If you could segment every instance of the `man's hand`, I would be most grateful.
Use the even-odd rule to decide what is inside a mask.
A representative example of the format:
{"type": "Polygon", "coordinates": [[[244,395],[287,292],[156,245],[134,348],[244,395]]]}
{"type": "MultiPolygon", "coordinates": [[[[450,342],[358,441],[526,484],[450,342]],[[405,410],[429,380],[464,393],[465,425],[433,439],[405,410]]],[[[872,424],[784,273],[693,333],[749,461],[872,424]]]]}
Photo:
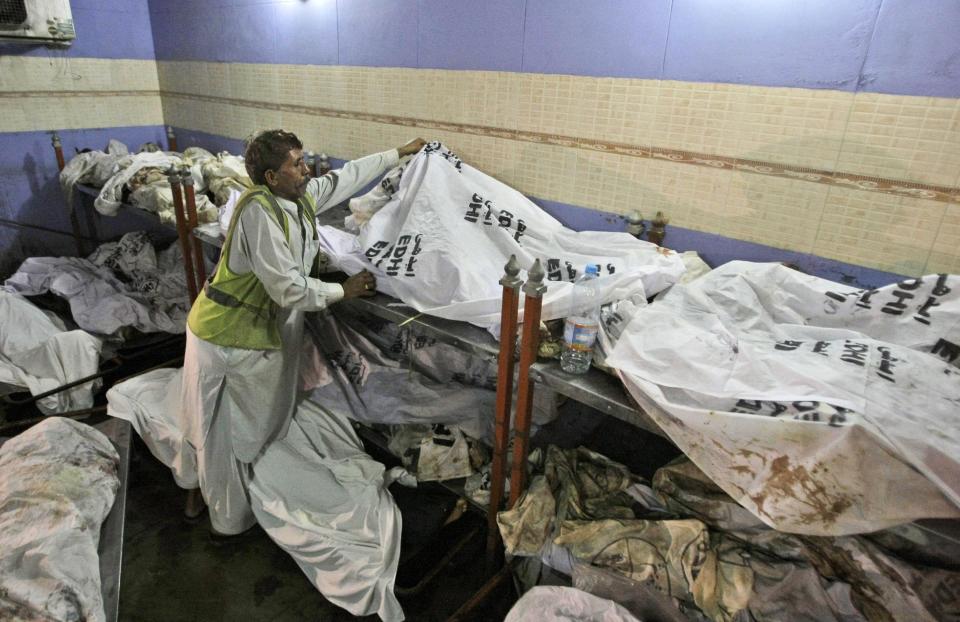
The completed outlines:
{"type": "Polygon", "coordinates": [[[397,149],[399,156],[402,157],[409,155],[413,155],[417,153],[427,144],[422,138],[417,138],[398,148],[397,149]]]}
{"type": "Polygon", "coordinates": [[[370,297],[376,294],[376,281],[374,275],[365,270],[350,277],[344,281],[342,285],[344,292],[344,299],[348,299],[358,297],[370,297]]]}

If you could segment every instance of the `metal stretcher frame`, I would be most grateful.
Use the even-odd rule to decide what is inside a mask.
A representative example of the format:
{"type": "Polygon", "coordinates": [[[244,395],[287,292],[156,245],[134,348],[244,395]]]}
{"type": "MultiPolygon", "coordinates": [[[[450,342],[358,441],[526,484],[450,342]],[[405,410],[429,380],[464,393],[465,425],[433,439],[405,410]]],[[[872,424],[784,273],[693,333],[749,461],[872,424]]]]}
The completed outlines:
{"type": "MultiPolygon", "coordinates": [[[[164,226],[175,230],[180,241],[185,273],[191,302],[195,299],[206,277],[200,241],[191,237],[190,232],[198,226],[198,219],[194,189],[194,182],[189,170],[176,170],[172,169],[167,173],[173,197],[176,226],[164,224],[164,226]]],[[[67,206],[79,255],[86,255],[83,243],[84,238],[90,240],[95,246],[99,244],[98,223],[100,214],[93,210],[82,210],[84,225],[87,231],[86,237],[80,231],[80,218],[76,203],[67,206]]],[[[51,142],[54,149],[59,171],[63,170],[65,163],[61,142],[57,133],[53,132],[51,142]]],[[[80,193],[95,197],[99,195],[99,189],[86,184],[77,184],[76,188],[80,193]]],[[[168,149],[174,152],[177,147],[176,138],[171,127],[167,127],[168,149]]],[[[159,222],[159,217],[149,211],[130,206],[132,213],[146,215],[159,222]]]]}
{"type": "MultiPolygon", "coordinates": [[[[98,550],[101,591],[106,622],[114,622],[118,619],[126,504],[132,436],[132,427],[129,422],[111,417],[95,426],[108,437],[119,454],[118,472],[119,484],[114,503],[101,528],[98,550]]],[[[179,336],[173,336],[168,340],[162,340],[147,347],[120,353],[106,362],[96,374],[58,387],[41,395],[18,401],[5,396],[5,400],[13,404],[30,402],[85,383],[122,368],[126,362],[144,355],[157,346],[164,347],[179,336]]],[[[188,171],[177,176],[171,171],[170,181],[174,196],[174,207],[178,222],[184,220],[191,229],[198,226],[192,176],[188,171]]],[[[187,241],[188,229],[177,230],[183,252],[184,269],[188,281],[191,304],[205,276],[199,240],[187,241]]],[[[79,254],[84,255],[83,241],[76,206],[68,205],[70,219],[79,254]]],[[[87,233],[86,238],[98,246],[97,220],[99,214],[85,210],[87,233]]],[[[54,131],[52,142],[59,170],[63,170],[65,162],[59,137],[54,131]]],[[[78,183],[77,189],[83,194],[98,196],[100,191],[90,186],[78,183]]],[[[171,128],[166,128],[170,150],[176,150],[176,139],[171,128]]],[[[63,416],[74,416],[86,418],[87,414],[65,412],[63,416]]],[[[102,411],[105,407],[93,407],[89,414],[102,411]]],[[[145,210],[137,210],[137,213],[151,214],[145,210]]],[[[166,361],[160,365],[167,365],[173,361],[166,361]]]]}
{"type": "Polygon", "coordinates": [[[118,470],[119,485],[113,506],[101,527],[98,551],[101,589],[106,622],[115,622],[118,618],[126,503],[132,435],[131,422],[111,417],[96,427],[108,437],[118,453],[120,460],[118,470]]]}

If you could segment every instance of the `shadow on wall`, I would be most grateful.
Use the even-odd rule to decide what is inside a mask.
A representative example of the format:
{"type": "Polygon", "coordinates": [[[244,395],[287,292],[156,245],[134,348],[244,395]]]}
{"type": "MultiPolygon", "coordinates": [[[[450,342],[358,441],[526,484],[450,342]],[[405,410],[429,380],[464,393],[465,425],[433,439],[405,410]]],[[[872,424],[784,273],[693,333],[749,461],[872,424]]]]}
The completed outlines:
{"type": "MultiPolygon", "coordinates": [[[[0,283],[10,276],[27,257],[58,256],[76,256],[78,252],[65,200],[59,184],[59,173],[53,149],[46,132],[31,132],[22,134],[9,134],[3,137],[0,156],[0,283]]],[[[100,241],[117,239],[124,233],[139,229],[149,230],[159,228],[153,217],[135,216],[100,217],[93,210],[91,197],[79,194],[77,200],[89,203],[84,207],[97,221],[100,241]]],[[[111,130],[80,130],[61,132],[65,143],[64,154],[68,161],[81,148],[105,149],[111,130]]],[[[153,130],[134,130],[138,136],[142,134],[149,140],[159,140],[160,134],[153,130]]],[[[130,134],[129,129],[119,134],[130,134]]],[[[131,146],[136,149],[140,142],[131,146]]]]}
{"type": "Polygon", "coordinates": [[[14,272],[25,258],[31,256],[64,255],[76,255],[76,249],[58,180],[55,158],[51,148],[50,157],[53,165],[47,166],[38,162],[32,153],[24,153],[19,170],[4,171],[0,192],[0,227],[3,231],[0,241],[0,276],[4,279],[14,272]],[[62,234],[31,228],[31,225],[62,232],[62,234]]]}

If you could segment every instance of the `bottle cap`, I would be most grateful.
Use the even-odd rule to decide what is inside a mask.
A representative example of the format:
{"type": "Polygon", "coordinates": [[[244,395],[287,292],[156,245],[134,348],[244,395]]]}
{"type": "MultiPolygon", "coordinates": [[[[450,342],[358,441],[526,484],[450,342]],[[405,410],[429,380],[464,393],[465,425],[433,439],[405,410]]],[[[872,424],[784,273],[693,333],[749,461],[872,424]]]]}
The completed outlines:
{"type": "Polygon", "coordinates": [[[586,266],[585,270],[586,274],[598,275],[598,266],[595,264],[590,264],[586,266]]]}

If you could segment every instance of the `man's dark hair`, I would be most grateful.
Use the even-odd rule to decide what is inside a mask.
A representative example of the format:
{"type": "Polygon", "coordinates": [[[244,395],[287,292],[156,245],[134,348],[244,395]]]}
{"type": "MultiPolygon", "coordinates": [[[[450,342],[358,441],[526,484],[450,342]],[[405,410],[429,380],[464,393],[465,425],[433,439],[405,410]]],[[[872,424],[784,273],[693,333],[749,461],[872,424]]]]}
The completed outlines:
{"type": "Polygon", "coordinates": [[[244,155],[246,171],[255,184],[266,185],[265,172],[269,170],[278,171],[286,160],[290,151],[294,149],[303,149],[303,144],[295,134],[279,129],[260,131],[246,140],[244,155]]]}

